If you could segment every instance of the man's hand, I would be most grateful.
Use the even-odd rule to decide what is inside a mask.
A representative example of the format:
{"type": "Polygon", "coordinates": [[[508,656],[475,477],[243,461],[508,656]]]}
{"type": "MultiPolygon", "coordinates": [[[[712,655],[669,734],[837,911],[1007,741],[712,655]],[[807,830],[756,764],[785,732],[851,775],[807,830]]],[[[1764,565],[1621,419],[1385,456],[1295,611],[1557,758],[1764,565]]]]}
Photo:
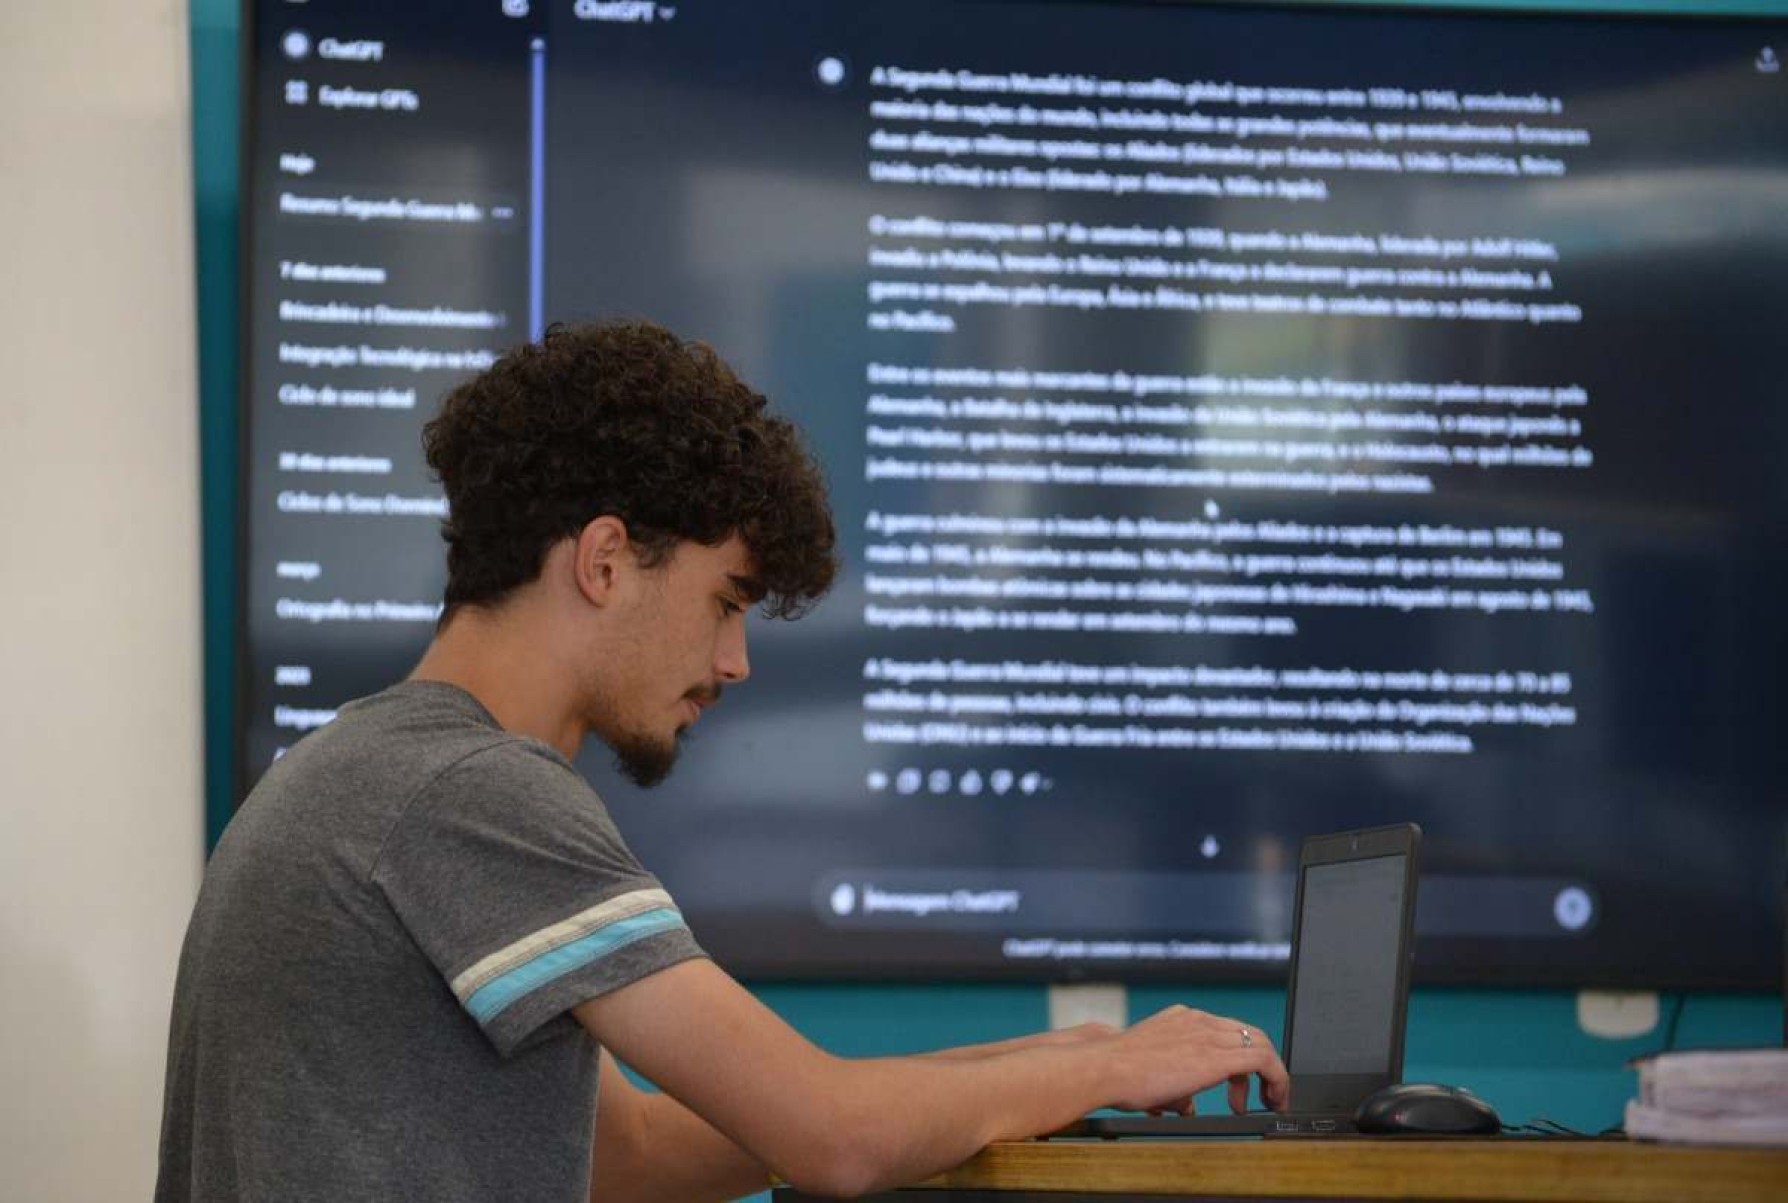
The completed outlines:
{"type": "Polygon", "coordinates": [[[1174,1005],[1106,1039],[1118,1093],[1108,1105],[1127,1110],[1192,1112],[1192,1096],[1227,1079],[1229,1105],[1237,1114],[1246,1111],[1251,1075],[1260,1075],[1263,1100],[1274,1110],[1284,1110],[1289,1102],[1289,1075],[1266,1033],[1244,1022],[1174,1005]]]}
{"type": "Polygon", "coordinates": [[[1227,1078],[1231,1109],[1240,1114],[1246,1110],[1251,1074],[1261,1075],[1263,1101],[1274,1110],[1285,1110],[1289,1100],[1289,1079],[1269,1037],[1260,1029],[1240,1021],[1174,1005],[1124,1031],[1096,1021],[995,1043],[945,1049],[920,1055],[925,1060],[978,1060],[1027,1050],[1087,1044],[1123,1049],[1110,1055],[1135,1061],[1137,1073],[1129,1079],[1131,1094],[1106,1105],[1121,1109],[1190,1114],[1195,1113],[1194,1094],[1227,1078]],[[1151,1096],[1147,1075],[1151,1069],[1170,1074],[1188,1058],[1195,1058],[1213,1065],[1247,1062],[1250,1068],[1216,1078],[1177,1098],[1151,1104],[1137,1104],[1132,1099],[1151,1096]],[[1231,1054],[1257,1052],[1259,1056],[1237,1058],[1231,1054]]]}

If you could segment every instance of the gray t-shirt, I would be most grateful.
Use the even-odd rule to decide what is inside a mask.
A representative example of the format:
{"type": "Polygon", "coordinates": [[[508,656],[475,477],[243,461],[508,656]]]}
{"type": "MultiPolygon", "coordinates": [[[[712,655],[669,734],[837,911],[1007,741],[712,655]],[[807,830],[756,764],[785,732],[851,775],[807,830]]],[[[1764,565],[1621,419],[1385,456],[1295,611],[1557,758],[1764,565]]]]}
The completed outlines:
{"type": "Polygon", "coordinates": [[[672,901],[626,848],[598,797],[560,754],[542,742],[507,733],[472,696],[448,684],[412,681],[343,707],[335,721],[301,741],[269,770],[228,827],[209,864],[181,956],[172,1016],[157,1203],[230,1200],[584,1200],[589,1189],[599,1049],[568,1009],[701,953],[672,901]]]}

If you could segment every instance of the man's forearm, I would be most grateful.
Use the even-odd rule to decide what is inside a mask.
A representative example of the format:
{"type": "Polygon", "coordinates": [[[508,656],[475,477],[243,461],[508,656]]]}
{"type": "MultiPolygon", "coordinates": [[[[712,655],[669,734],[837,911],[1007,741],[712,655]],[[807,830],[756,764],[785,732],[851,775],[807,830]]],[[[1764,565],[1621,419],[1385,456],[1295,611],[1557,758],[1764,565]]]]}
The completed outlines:
{"type": "Polygon", "coordinates": [[[1077,1043],[1113,1034],[1114,1029],[1102,1024],[1089,1023],[1070,1028],[1058,1029],[992,1042],[948,1048],[914,1055],[921,1059],[944,1060],[974,1060],[1021,1050],[1054,1045],[1077,1043]]]}
{"type": "MultiPolygon", "coordinates": [[[[646,1199],[651,1203],[714,1203],[719,1199],[735,1199],[771,1188],[771,1171],[700,1116],[667,1094],[652,1094],[644,1099],[644,1135],[647,1147],[661,1156],[646,1158],[651,1166],[651,1182],[638,1183],[638,1192],[629,1192],[627,1199],[646,1199]]],[[[604,1196],[599,1177],[597,1196],[604,1196]]]]}
{"type": "MultiPolygon", "coordinates": [[[[1058,1110],[1063,1123],[1084,1108],[1078,1101],[1063,1105],[1061,1072],[1070,1068],[1022,1054],[1066,1042],[1055,1032],[1031,1037],[910,1057],[846,1062],[859,1083],[854,1106],[840,1107],[839,1122],[863,1134],[864,1152],[881,1172],[864,1190],[907,1182],[965,1160],[992,1139],[1026,1134],[1052,1122],[1058,1110]]],[[[622,1147],[615,1146],[594,1166],[591,1195],[595,1203],[715,1203],[766,1190],[774,1180],[769,1168],[667,1093],[640,1094],[635,1127],[622,1147]]]]}
{"type": "MultiPolygon", "coordinates": [[[[636,1096],[635,1127],[618,1146],[608,1151],[607,1163],[595,1166],[592,1197],[598,1203],[636,1199],[649,1203],[711,1203],[761,1191],[773,1180],[768,1168],[668,1094],[642,1092],[636,1096]]],[[[1045,1046],[1078,1043],[1110,1030],[1095,1024],[1077,1028],[1038,1033],[1011,1039],[917,1054],[907,1060],[969,1062],[1045,1046]]]]}
{"type": "Polygon", "coordinates": [[[858,1193],[909,1183],[959,1164],[995,1140],[1022,1138],[1063,1126],[1098,1106],[1106,1092],[1098,1054],[1084,1042],[1029,1039],[1022,1048],[980,1057],[912,1057],[847,1063],[853,1081],[846,1096],[835,1100],[835,1124],[840,1131],[857,1133],[864,1146],[857,1161],[871,1176],[853,1183],[858,1193]]]}
{"type": "Polygon", "coordinates": [[[711,1203],[761,1191],[771,1178],[764,1165],[673,1097],[641,1088],[628,1078],[608,1051],[601,1054],[590,1198],[595,1203],[711,1203]]]}

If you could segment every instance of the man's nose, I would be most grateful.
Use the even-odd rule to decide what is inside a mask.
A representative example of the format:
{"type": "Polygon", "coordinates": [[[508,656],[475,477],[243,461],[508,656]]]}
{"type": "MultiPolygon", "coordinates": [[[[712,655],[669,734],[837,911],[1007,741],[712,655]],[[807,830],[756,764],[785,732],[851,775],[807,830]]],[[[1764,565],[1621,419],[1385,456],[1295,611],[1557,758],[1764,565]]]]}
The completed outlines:
{"type": "Polygon", "coordinates": [[[716,650],[715,669],[716,675],[724,682],[737,684],[746,680],[750,671],[744,622],[740,622],[724,631],[716,650]]]}

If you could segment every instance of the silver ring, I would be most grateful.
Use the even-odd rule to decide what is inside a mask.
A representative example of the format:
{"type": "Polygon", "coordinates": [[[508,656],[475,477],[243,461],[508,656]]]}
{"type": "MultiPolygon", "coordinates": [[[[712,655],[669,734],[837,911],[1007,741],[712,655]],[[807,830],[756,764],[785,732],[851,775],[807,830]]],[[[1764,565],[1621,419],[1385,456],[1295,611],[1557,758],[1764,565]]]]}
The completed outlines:
{"type": "Polygon", "coordinates": [[[1240,1034],[1242,1042],[1242,1047],[1247,1048],[1253,1047],[1253,1037],[1251,1031],[1247,1026],[1240,1027],[1240,1034]]]}

